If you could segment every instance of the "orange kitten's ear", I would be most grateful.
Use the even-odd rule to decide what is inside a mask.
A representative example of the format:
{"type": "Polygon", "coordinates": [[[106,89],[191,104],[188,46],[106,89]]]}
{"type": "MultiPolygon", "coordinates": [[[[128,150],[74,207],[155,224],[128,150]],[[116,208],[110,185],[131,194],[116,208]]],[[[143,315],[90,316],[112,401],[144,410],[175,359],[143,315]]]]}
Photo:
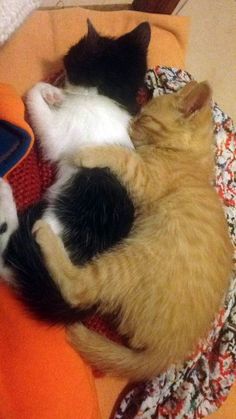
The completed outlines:
{"type": "Polygon", "coordinates": [[[186,97],[188,93],[192,91],[194,87],[196,87],[198,84],[198,82],[194,80],[191,81],[184,86],[183,88],[178,91],[178,94],[183,97],[186,97]]]}
{"type": "Polygon", "coordinates": [[[197,111],[201,110],[204,106],[210,103],[212,96],[212,92],[210,87],[207,82],[198,83],[194,82],[190,82],[180,93],[181,100],[180,109],[184,116],[186,117],[190,116],[197,111]]]}

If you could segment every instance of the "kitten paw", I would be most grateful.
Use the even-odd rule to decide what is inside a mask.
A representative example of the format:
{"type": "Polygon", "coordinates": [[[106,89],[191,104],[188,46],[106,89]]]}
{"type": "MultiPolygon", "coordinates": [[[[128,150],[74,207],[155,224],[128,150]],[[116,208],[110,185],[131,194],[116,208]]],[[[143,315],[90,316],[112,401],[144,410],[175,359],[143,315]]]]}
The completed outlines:
{"type": "Polygon", "coordinates": [[[41,219],[36,221],[32,229],[32,233],[34,236],[36,242],[39,246],[47,262],[48,267],[54,259],[60,261],[64,257],[65,251],[63,244],[61,240],[53,231],[51,227],[48,223],[41,219]]]}
{"type": "Polygon", "coordinates": [[[33,226],[32,231],[33,236],[34,234],[35,240],[39,245],[40,245],[46,241],[47,239],[51,239],[55,236],[49,224],[43,220],[42,219],[38,219],[33,226]]]}
{"type": "Polygon", "coordinates": [[[45,84],[41,91],[42,96],[46,103],[51,106],[59,106],[63,103],[64,97],[64,96],[61,90],[58,88],[49,84],[45,84]]]}
{"type": "Polygon", "coordinates": [[[64,95],[61,89],[48,83],[43,82],[39,82],[30,90],[29,91],[26,96],[26,102],[30,109],[30,105],[32,101],[34,103],[38,95],[40,95],[46,103],[50,106],[59,106],[63,103],[64,99],[64,95]]]}

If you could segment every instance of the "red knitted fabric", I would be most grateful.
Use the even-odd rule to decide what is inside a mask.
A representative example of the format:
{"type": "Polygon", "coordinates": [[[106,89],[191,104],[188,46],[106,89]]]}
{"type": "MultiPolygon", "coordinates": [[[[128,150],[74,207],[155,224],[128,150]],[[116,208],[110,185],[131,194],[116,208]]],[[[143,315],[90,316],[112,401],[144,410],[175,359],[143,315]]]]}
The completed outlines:
{"type": "Polygon", "coordinates": [[[44,191],[50,186],[53,181],[54,177],[54,168],[46,162],[42,160],[41,154],[38,149],[37,140],[31,151],[27,157],[8,175],[8,179],[13,189],[14,195],[18,209],[23,210],[34,203],[40,200],[44,191]]]}

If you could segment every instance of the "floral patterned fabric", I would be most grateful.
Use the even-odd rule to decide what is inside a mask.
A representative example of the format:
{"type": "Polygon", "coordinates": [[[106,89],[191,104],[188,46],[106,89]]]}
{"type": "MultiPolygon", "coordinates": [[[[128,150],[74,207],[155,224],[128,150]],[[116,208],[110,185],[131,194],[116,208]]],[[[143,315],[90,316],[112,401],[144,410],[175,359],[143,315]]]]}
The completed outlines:
{"type": "MultiPolygon", "coordinates": [[[[201,418],[215,411],[226,398],[236,376],[236,276],[233,272],[225,303],[217,317],[207,340],[199,346],[193,358],[185,363],[180,371],[172,367],[165,373],[147,382],[137,385],[125,395],[114,415],[113,419],[148,419],[157,418],[186,419],[201,418]]],[[[236,161],[235,157],[236,141],[236,132],[232,121],[227,115],[223,113],[217,105],[213,104],[213,116],[215,124],[215,144],[216,168],[215,187],[223,202],[232,242],[236,245],[236,161]]],[[[193,78],[185,71],[163,67],[158,67],[147,72],[146,81],[147,89],[155,96],[173,92],[182,87],[193,78]]],[[[139,98],[140,103],[144,103],[147,95],[143,90],[139,98]]]]}

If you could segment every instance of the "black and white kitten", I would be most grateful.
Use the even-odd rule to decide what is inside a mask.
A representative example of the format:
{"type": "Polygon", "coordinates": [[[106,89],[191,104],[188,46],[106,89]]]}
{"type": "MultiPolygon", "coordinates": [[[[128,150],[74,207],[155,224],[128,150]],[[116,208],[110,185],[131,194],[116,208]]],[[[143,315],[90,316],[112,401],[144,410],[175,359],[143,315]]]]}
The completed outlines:
{"type": "Polygon", "coordinates": [[[142,23],[132,31],[116,39],[100,36],[88,20],[88,34],[70,49],[64,60],[66,75],[65,87],[61,89],[46,83],[38,83],[28,93],[26,101],[31,123],[40,141],[45,157],[59,166],[55,183],[50,187],[43,201],[21,214],[17,214],[10,186],[3,181],[0,182],[0,222],[5,226],[0,233],[0,250],[2,254],[1,272],[4,279],[10,279],[17,288],[20,297],[38,318],[54,323],[68,324],[82,319],[92,310],[100,307],[91,307],[83,311],[70,306],[64,299],[46,269],[38,247],[31,232],[34,221],[43,217],[62,238],[74,263],[80,264],[86,262],[97,254],[116,244],[130,232],[134,218],[134,206],[126,190],[108,169],[78,169],[69,165],[66,159],[83,147],[95,145],[116,144],[133,148],[128,132],[130,117],[138,111],[136,100],[138,89],[143,82],[147,67],[146,63],[147,51],[150,39],[150,28],[148,23],[142,23]]]}

